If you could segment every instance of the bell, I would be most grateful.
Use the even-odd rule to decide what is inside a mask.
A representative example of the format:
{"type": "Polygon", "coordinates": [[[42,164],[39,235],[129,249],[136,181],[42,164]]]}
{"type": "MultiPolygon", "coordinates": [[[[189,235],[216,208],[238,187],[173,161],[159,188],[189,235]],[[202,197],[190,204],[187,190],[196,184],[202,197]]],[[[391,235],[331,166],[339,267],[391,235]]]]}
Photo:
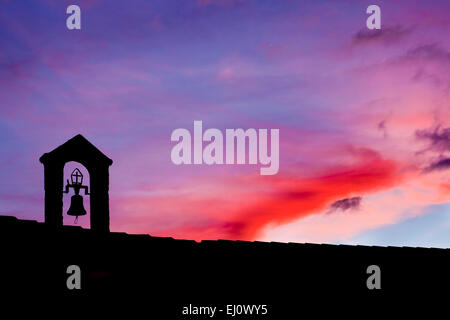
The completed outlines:
{"type": "Polygon", "coordinates": [[[75,217],[86,215],[86,210],[84,209],[83,202],[83,197],[80,195],[79,195],[76,194],[71,197],[71,202],[70,207],[67,212],[68,215],[73,216],[77,216],[75,217]]]}

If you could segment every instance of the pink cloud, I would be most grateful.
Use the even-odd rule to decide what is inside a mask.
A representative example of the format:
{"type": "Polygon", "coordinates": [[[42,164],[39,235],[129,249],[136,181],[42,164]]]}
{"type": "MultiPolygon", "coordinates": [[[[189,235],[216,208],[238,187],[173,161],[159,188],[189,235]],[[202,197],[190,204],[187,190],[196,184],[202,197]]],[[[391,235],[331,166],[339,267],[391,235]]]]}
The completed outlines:
{"type": "Polygon", "coordinates": [[[157,193],[153,196],[124,198],[116,204],[116,209],[124,214],[115,223],[115,227],[119,229],[126,227],[131,230],[158,235],[172,235],[179,238],[202,239],[215,239],[219,238],[248,240],[258,238],[266,226],[284,224],[326,208],[330,203],[353,194],[366,194],[389,188],[396,184],[401,178],[398,172],[398,166],[395,162],[381,158],[377,153],[370,150],[357,151],[359,159],[352,165],[345,165],[323,169],[321,175],[296,179],[292,177],[275,176],[270,180],[263,180],[260,176],[247,179],[237,178],[215,184],[197,181],[193,184],[169,191],[165,196],[157,193]],[[156,217],[152,216],[151,211],[159,212],[156,217]],[[132,226],[134,221],[140,221],[139,225],[132,226]]]}

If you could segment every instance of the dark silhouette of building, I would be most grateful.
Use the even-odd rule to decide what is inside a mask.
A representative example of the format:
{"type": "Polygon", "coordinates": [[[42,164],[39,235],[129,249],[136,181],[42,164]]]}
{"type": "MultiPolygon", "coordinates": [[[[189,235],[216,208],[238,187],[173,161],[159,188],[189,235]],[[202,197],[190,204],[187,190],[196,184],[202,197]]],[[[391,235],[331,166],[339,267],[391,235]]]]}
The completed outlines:
{"type": "Polygon", "coordinates": [[[56,227],[62,226],[63,222],[63,173],[64,166],[67,162],[72,161],[79,162],[88,170],[90,179],[90,221],[91,229],[97,232],[109,232],[109,167],[113,162],[80,134],[74,137],[52,151],[41,156],[39,160],[44,166],[45,212],[45,223],[51,226],[56,227]]]}
{"type": "Polygon", "coordinates": [[[396,307],[401,306],[399,299],[440,296],[450,289],[450,250],[433,248],[381,247],[238,241],[196,241],[109,232],[108,185],[108,168],[112,162],[79,134],[53,151],[40,157],[45,167],[45,223],[19,219],[8,216],[0,216],[1,272],[0,293],[11,296],[18,292],[21,300],[43,297],[49,302],[48,296],[64,297],[71,305],[71,310],[85,307],[84,301],[92,301],[104,313],[105,308],[115,311],[120,306],[133,306],[127,310],[140,310],[147,319],[207,319],[209,316],[182,316],[182,308],[189,305],[218,307],[215,319],[300,319],[312,311],[314,316],[329,315],[347,315],[358,308],[367,307],[370,314],[387,304],[396,307]],[[62,225],[62,193],[63,185],[62,168],[68,160],[78,161],[88,168],[91,179],[91,229],[62,225]],[[233,317],[226,313],[227,305],[267,305],[267,315],[233,317]],[[70,290],[67,286],[67,267],[75,264],[81,269],[81,289],[70,290]],[[367,269],[372,264],[381,268],[381,289],[369,290],[366,283],[369,276],[367,269]],[[99,299],[106,299],[107,304],[99,307],[99,299]]]}

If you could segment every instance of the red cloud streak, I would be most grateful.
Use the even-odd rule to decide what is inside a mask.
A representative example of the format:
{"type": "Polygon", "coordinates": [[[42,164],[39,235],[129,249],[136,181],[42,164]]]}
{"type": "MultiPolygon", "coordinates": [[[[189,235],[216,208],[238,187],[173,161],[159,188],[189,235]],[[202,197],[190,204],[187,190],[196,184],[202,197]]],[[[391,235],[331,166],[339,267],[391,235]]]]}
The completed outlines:
{"type": "Polygon", "coordinates": [[[286,178],[288,187],[279,191],[277,196],[241,213],[241,219],[237,222],[240,226],[230,237],[234,238],[255,239],[268,224],[281,225],[316,212],[321,212],[335,201],[352,196],[358,196],[392,187],[399,181],[398,166],[396,162],[377,157],[368,161],[364,161],[351,167],[330,168],[326,174],[308,179],[293,180],[286,178]]]}
{"type": "MultiPolygon", "coordinates": [[[[355,164],[328,168],[313,177],[303,178],[277,175],[268,180],[256,177],[246,181],[248,189],[271,190],[267,194],[257,191],[240,195],[231,191],[229,195],[219,194],[214,200],[209,197],[192,199],[188,196],[167,196],[150,199],[141,198],[124,200],[122,204],[129,211],[146,211],[146,218],[141,216],[135,220],[140,221],[139,232],[149,232],[153,235],[164,236],[170,235],[179,238],[185,238],[198,240],[205,239],[231,239],[254,240],[261,236],[265,228],[269,225],[278,225],[288,223],[310,214],[323,212],[334,201],[353,196],[361,196],[391,187],[398,183],[401,177],[398,162],[384,159],[374,152],[365,150],[358,154],[359,159],[355,164]],[[160,215],[165,213],[169,216],[163,221],[155,221],[150,212],[156,212],[160,215]],[[167,219],[173,220],[175,224],[167,229],[167,219]],[[147,222],[143,226],[142,219],[147,222]],[[178,222],[184,220],[182,224],[178,222]]],[[[225,188],[232,190],[233,186],[238,186],[243,183],[234,181],[232,185],[225,188]]],[[[128,215],[127,220],[128,228],[136,229],[129,225],[132,218],[128,215]]]]}

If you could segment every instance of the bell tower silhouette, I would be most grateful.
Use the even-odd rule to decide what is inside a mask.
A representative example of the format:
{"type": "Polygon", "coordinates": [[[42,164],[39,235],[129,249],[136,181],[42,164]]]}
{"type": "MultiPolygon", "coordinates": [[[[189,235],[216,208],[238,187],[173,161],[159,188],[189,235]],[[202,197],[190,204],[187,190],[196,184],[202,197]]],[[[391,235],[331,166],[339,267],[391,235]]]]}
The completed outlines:
{"type": "Polygon", "coordinates": [[[67,162],[72,161],[79,162],[88,170],[90,179],[90,222],[91,230],[97,232],[102,233],[109,232],[109,167],[113,162],[80,134],[74,137],[52,151],[42,155],[39,160],[44,166],[45,209],[45,223],[52,227],[58,227],[63,225],[63,200],[64,166],[67,162]]]}

